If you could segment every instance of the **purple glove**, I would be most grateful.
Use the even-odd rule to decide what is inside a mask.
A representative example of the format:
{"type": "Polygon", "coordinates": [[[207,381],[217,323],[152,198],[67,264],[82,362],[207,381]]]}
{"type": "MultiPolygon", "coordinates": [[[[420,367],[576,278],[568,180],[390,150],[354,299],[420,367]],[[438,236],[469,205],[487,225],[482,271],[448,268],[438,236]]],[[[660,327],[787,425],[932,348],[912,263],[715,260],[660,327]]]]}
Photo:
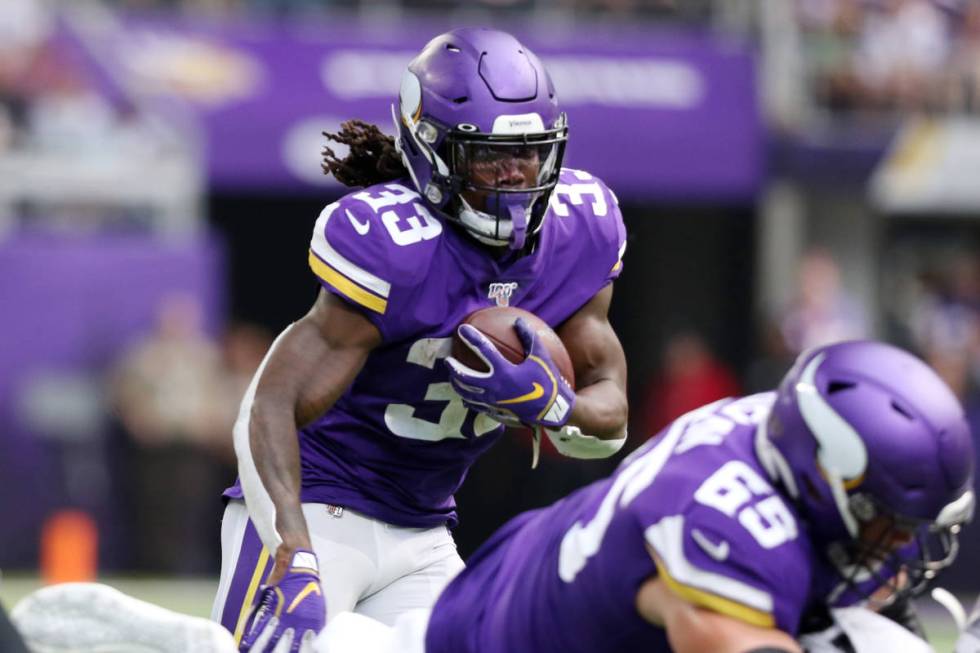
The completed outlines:
{"type": "Polygon", "coordinates": [[[245,627],[239,651],[255,653],[292,653],[312,651],[312,642],[316,635],[325,625],[326,611],[325,601],[321,589],[316,556],[311,550],[297,550],[287,573],[277,585],[262,587],[245,627]]]}
{"type": "Polygon", "coordinates": [[[459,337],[489,366],[489,371],[483,372],[471,369],[452,357],[446,359],[453,387],[468,406],[509,425],[539,425],[556,428],[565,424],[570,416],[575,399],[575,392],[560,374],[545,346],[539,342],[534,332],[523,319],[517,318],[514,327],[528,356],[521,362],[516,364],[507,360],[479,330],[465,323],[458,328],[459,337]]]}

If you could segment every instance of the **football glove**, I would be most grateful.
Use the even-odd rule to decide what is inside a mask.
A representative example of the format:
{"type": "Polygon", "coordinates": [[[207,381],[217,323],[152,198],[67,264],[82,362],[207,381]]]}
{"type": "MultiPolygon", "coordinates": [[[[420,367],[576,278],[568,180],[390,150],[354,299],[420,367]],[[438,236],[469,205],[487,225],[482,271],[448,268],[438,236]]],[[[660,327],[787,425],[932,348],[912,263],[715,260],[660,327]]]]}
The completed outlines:
{"type": "Polygon", "coordinates": [[[288,572],[276,585],[262,587],[246,623],[239,651],[254,653],[313,653],[312,641],[325,624],[326,612],[325,601],[321,589],[316,556],[311,550],[296,550],[288,572]]]}
{"type": "Polygon", "coordinates": [[[523,425],[532,426],[538,425],[556,428],[565,424],[571,414],[575,399],[575,392],[559,372],[548,351],[523,319],[517,318],[514,327],[526,353],[525,359],[519,363],[510,363],[485,335],[471,325],[463,324],[458,329],[459,336],[488,367],[488,371],[478,371],[464,365],[453,357],[446,358],[452,385],[468,407],[487,414],[503,423],[515,426],[523,425]]]}

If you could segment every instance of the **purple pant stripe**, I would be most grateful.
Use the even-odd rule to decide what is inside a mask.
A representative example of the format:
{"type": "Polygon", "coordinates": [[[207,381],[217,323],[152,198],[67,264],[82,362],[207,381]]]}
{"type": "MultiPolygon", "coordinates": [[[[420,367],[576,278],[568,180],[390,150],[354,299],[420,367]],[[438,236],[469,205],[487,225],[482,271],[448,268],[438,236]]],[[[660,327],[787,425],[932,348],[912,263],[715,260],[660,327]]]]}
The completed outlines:
{"type": "MultiPolygon", "coordinates": [[[[263,549],[263,545],[251,520],[249,520],[245,529],[241,547],[221,618],[221,624],[231,632],[235,633],[244,603],[247,599],[251,584],[263,549]]],[[[259,577],[259,582],[263,583],[271,570],[273,559],[266,555],[264,567],[259,577]]]]}

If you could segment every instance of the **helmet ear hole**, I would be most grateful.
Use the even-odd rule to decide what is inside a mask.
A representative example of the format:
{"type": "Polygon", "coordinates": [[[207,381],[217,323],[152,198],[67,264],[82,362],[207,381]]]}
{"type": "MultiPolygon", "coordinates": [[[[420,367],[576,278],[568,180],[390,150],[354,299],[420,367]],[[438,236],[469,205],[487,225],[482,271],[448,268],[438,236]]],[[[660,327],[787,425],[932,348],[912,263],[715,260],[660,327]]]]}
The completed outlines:
{"type": "Polygon", "coordinates": [[[816,485],[809,475],[803,475],[803,479],[806,492],[812,501],[816,503],[823,503],[823,498],[816,485]]]}
{"type": "Polygon", "coordinates": [[[914,420],[913,416],[909,410],[893,399],[891,402],[891,407],[897,412],[910,421],[914,420]]]}
{"type": "Polygon", "coordinates": [[[851,382],[843,381],[832,381],[828,384],[827,393],[830,394],[834,394],[838,392],[854,388],[856,384],[851,382]]]}

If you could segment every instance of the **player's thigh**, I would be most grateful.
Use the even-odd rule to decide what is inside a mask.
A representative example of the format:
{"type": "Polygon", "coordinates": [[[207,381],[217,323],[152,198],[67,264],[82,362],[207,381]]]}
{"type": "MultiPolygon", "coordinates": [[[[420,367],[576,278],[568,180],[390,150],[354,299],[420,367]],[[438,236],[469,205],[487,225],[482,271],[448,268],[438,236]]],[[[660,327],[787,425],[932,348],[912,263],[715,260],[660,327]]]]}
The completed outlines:
{"type": "Polygon", "coordinates": [[[344,511],[341,517],[335,517],[324,504],[304,503],[302,506],[313,548],[317,556],[322,587],[326,601],[328,623],[336,613],[352,611],[360,598],[377,579],[379,549],[374,521],[351,511],[344,511]]]}
{"type": "Polygon", "coordinates": [[[431,608],[444,588],[464,567],[451,535],[445,528],[437,528],[391,552],[396,558],[403,558],[404,574],[388,571],[393,580],[358,603],[354,611],[388,625],[394,625],[400,616],[411,611],[431,608]]]}

